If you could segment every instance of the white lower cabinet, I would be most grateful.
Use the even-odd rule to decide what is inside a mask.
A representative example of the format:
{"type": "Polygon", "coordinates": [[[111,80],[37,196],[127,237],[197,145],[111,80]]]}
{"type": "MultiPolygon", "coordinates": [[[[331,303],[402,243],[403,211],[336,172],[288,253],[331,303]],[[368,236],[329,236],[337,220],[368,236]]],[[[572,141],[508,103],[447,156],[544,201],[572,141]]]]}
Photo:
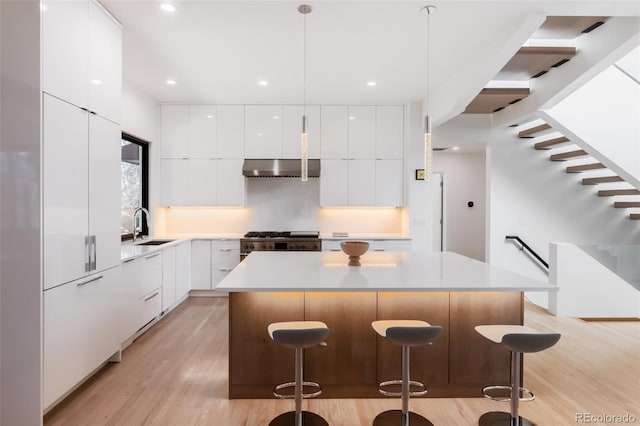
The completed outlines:
{"type": "Polygon", "coordinates": [[[191,259],[192,245],[191,241],[187,241],[176,246],[176,286],[175,290],[176,294],[176,300],[179,302],[188,297],[191,284],[191,259]]]}
{"type": "Polygon", "coordinates": [[[120,287],[122,302],[122,307],[120,317],[120,342],[125,342],[144,326],[160,315],[162,307],[162,275],[163,261],[162,252],[158,251],[144,256],[125,261],[122,266],[122,277],[120,287]]]}
{"type": "Polygon", "coordinates": [[[192,241],[191,268],[191,290],[214,290],[218,284],[240,261],[240,244],[238,239],[220,239],[218,240],[196,240],[192,241]]]}
{"type": "Polygon", "coordinates": [[[121,267],[115,267],[87,277],[44,291],[43,314],[43,408],[47,408],[66,394],[104,362],[120,350],[119,327],[120,297],[119,290],[121,267]]]}
{"type": "MultiPolygon", "coordinates": [[[[361,240],[366,241],[370,244],[368,252],[377,251],[407,251],[411,250],[411,240],[399,239],[396,240],[389,239],[385,240],[361,240]]],[[[340,244],[341,240],[328,240],[324,239],[322,242],[322,251],[341,251],[340,244]]]]}
{"type": "Polygon", "coordinates": [[[163,250],[162,289],[162,312],[166,313],[178,304],[182,302],[188,295],[190,283],[191,269],[191,242],[190,241],[174,246],[168,247],[163,250]]]}
{"type": "Polygon", "coordinates": [[[215,289],[220,282],[227,276],[229,272],[239,264],[240,260],[240,245],[239,240],[212,240],[211,245],[211,288],[215,289]]]}
{"type": "Polygon", "coordinates": [[[191,243],[191,290],[211,290],[211,240],[193,240],[191,243]]]}

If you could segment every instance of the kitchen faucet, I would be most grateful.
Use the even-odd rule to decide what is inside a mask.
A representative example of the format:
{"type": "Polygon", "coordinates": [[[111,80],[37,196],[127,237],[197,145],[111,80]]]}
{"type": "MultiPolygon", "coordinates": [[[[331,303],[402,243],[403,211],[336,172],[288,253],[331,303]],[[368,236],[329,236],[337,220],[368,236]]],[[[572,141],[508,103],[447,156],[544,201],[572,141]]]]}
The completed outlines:
{"type": "MultiPolygon", "coordinates": [[[[137,207],[134,211],[132,218],[132,225],[133,237],[132,239],[134,243],[136,240],[136,216],[138,212],[142,212],[142,213],[146,214],[146,219],[147,229],[149,229],[149,218],[150,214],[148,210],[146,208],[142,207],[137,207]]],[[[140,228],[140,234],[142,231],[142,225],[140,228]]],[[[141,217],[142,219],[142,215],[141,213],[141,217]]]]}

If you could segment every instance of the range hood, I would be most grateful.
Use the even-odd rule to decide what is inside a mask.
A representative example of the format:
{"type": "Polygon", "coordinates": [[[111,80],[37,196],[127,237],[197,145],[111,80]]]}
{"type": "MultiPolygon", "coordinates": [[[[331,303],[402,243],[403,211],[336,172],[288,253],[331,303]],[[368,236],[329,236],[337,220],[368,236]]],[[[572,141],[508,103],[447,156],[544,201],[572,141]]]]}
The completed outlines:
{"type": "MultiPolygon", "coordinates": [[[[242,174],[247,177],[300,177],[301,159],[245,159],[243,165],[242,174]]],[[[319,177],[320,173],[320,159],[308,159],[308,177],[319,177]]]]}

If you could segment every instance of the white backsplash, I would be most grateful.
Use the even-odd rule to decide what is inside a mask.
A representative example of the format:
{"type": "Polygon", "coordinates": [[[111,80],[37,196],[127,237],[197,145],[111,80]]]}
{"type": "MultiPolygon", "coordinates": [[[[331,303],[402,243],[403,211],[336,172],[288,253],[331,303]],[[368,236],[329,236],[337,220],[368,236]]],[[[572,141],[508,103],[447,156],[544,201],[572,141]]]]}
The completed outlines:
{"type": "Polygon", "coordinates": [[[397,208],[321,208],[319,204],[319,179],[313,178],[306,182],[302,182],[297,178],[249,178],[247,184],[247,208],[221,207],[184,207],[156,208],[155,228],[158,235],[177,234],[192,234],[196,235],[217,234],[242,234],[250,230],[308,230],[326,233],[342,231],[352,234],[372,234],[407,235],[407,209],[397,208]]]}

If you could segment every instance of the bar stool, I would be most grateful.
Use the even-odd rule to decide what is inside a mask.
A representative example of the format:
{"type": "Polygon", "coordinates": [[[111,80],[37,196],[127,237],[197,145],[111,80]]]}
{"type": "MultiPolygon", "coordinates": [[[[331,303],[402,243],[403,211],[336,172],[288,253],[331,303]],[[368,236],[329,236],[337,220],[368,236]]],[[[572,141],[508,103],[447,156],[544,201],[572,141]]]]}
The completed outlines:
{"type": "Polygon", "coordinates": [[[373,422],[374,426],[400,425],[405,426],[411,425],[416,426],[434,426],[431,422],[419,414],[409,411],[409,396],[421,396],[426,394],[427,390],[424,384],[417,381],[410,380],[410,348],[430,344],[442,334],[442,326],[432,326],[427,322],[419,320],[380,320],[372,322],[373,329],[381,336],[398,345],[402,345],[402,379],[383,382],[379,384],[379,391],[382,395],[402,398],[402,410],[388,410],[377,415],[373,422]],[[401,385],[401,392],[391,392],[384,390],[384,386],[401,385]],[[409,386],[418,386],[420,390],[412,392],[409,386]]]}
{"type": "Polygon", "coordinates": [[[521,365],[521,357],[523,353],[538,352],[549,348],[556,344],[561,337],[559,333],[540,333],[528,327],[519,325],[481,325],[474,327],[476,331],[484,337],[493,342],[503,344],[511,351],[511,386],[488,386],[482,389],[483,396],[493,400],[503,402],[510,402],[510,413],[502,412],[489,412],[482,415],[479,420],[479,426],[497,426],[501,425],[518,426],[536,426],[533,422],[518,415],[520,401],[531,401],[535,399],[535,395],[530,390],[520,387],[521,365]],[[509,397],[495,397],[488,393],[494,390],[507,390],[511,393],[509,397]],[[529,395],[521,398],[521,393],[529,395]]]}
{"type": "Polygon", "coordinates": [[[282,399],[295,399],[295,411],[283,413],[272,420],[268,425],[273,426],[283,426],[288,425],[303,426],[328,426],[327,422],[319,415],[306,411],[302,411],[302,399],[315,397],[321,394],[320,384],[313,382],[304,382],[303,377],[303,349],[322,344],[329,333],[329,329],[325,323],[317,321],[296,321],[292,322],[281,322],[273,323],[268,326],[268,332],[273,341],[287,347],[295,350],[295,381],[281,384],[274,387],[273,396],[282,399]],[[283,395],[277,391],[294,387],[294,395],[283,395]],[[302,390],[304,386],[315,388],[315,392],[305,394],[302,390]]]}

